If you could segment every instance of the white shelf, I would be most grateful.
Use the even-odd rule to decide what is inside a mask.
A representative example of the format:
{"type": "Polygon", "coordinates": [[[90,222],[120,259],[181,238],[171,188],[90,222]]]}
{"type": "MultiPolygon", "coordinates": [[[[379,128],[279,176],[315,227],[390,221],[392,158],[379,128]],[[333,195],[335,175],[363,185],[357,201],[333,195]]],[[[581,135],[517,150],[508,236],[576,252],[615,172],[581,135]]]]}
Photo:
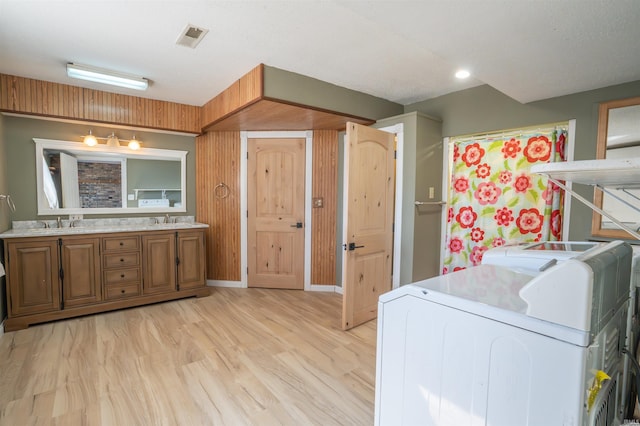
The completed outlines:
{"type": "Polygon", "coordinates": [[[582,184],[621,188],[640,187],[640,157],[636,157],[625,159],[608,159],[575,161],[538,164],[531,167],[531,172],[536,173],[543,174],[555,180],[564,180],[582,184]]]}
{"type": "Polygon", "coordinates": [[[133,189],[135,196],[135,200],[139,199],[138,198],[138,194],[141,192],[161,192],[164,199],[166,195],[166,192],[181,192],[181,189],[177,189],[157,188],[136,188],[138,189],[133,189]]]}
{"type": "MultiPolygon", "coordinates": [[[[614,216],[598,207],[563,184],[561,181],[566,181],[595,186],[615,198],[619,198],[609,189],[640,189],[640,156],[624,159],[603,159],[550,163],[531,166],[531,172],[545,175],[552,181],[571,195],[601,215],[609,219],[619,227],[640,241],[640,233],[618,220],[614,216]]],[[[640,206],[635,206],[625,203],[630,207],[640,213],[640,206]]]]}

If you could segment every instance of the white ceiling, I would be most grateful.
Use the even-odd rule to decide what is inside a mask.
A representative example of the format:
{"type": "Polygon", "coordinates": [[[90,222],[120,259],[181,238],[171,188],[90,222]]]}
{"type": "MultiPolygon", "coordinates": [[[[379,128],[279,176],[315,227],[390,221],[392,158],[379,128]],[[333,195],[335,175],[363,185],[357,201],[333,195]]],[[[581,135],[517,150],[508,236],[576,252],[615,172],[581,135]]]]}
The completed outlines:
{"type": "Polygon", "coordinates": [[[407,104],[486,83],[509,96],[524,103],[640,79],[640,0],[367,0],[359,1],[329,0],[250,1],[186,0],[0,0],[0,72],[51,81],[201,106],[259,63],[287,70],[403,104],[407,104]],[[86,64],[147,77],[153,83],[146,92],[120,90],[66,78],[66,62],[86,64]],[[174,44],[187,23],[211,30],[195,50],[174,44]],[[463,83],[452,76],[458,67],[468,67],[473,77],[463,83]]]}

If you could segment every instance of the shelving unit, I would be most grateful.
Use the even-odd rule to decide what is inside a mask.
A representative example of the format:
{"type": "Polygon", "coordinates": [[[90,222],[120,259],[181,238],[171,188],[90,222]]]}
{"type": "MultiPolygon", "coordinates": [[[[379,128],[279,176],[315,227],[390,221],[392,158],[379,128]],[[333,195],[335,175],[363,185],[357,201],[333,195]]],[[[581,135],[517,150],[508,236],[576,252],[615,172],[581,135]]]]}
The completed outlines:
{"type": "Polygon", "coordinates": [[[140,192],[161,192],[162,198],[166,198],[166,192],[181,192],[181,189],[154,188],[143,188],[139,189],[135,189],[133,190],[135,195],[135,200],[137,200],[140,192]]]}
{"type": "Polygon", "coordinates": [[[610,220],[619,227],[627,232],[640,241],[640,233],[636,230],[630,228],[608,213],[566,186],[560,181],[570,181],[596,187],[605,193],[622,202],[640,214],[640,205],[633,205],[622,199],[610,189],[621,190],[640,189],[640,156],[626,159],[609,159],[574,161],[533,165],[530,172],[544,175],[561,188],[592,209],[610,220]]]}

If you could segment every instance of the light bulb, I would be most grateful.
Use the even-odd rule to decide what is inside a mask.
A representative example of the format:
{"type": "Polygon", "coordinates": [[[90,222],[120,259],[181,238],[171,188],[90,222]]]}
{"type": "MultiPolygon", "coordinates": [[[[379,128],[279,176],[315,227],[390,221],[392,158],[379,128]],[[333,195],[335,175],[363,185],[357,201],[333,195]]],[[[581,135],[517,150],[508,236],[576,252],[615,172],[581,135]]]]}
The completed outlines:
{"type": "Polygon", "coordinates": [[[91,147],[95,146],[99,143],[98,142],[95,136],[93,136],[91,130],[90,130],[88,135],[85,136],[83,140],[84,144],[91,147]]]}
{"type": "Polygon", "coordinates": [[[132,150],[136,150],[140,148],[140,144],[138,140],[136,140],[135,136],[135,134],[131,140],[130,140],[128,144],[128,148],[132,150]]]}

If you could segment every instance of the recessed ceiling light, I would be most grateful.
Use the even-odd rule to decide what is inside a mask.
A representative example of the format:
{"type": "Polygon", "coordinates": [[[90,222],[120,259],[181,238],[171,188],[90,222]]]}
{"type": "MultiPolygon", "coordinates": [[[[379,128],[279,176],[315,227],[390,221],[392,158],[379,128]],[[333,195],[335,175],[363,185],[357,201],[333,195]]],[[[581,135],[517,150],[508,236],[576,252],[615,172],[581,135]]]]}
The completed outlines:
{"type": "Polygon", "coordinates": [[[470,76],[470,72],[466,70],[462,69],[457,71],[456,70],[455,76],[456,78],[461,79],[465,79],[469,77],[470,76]]]}

